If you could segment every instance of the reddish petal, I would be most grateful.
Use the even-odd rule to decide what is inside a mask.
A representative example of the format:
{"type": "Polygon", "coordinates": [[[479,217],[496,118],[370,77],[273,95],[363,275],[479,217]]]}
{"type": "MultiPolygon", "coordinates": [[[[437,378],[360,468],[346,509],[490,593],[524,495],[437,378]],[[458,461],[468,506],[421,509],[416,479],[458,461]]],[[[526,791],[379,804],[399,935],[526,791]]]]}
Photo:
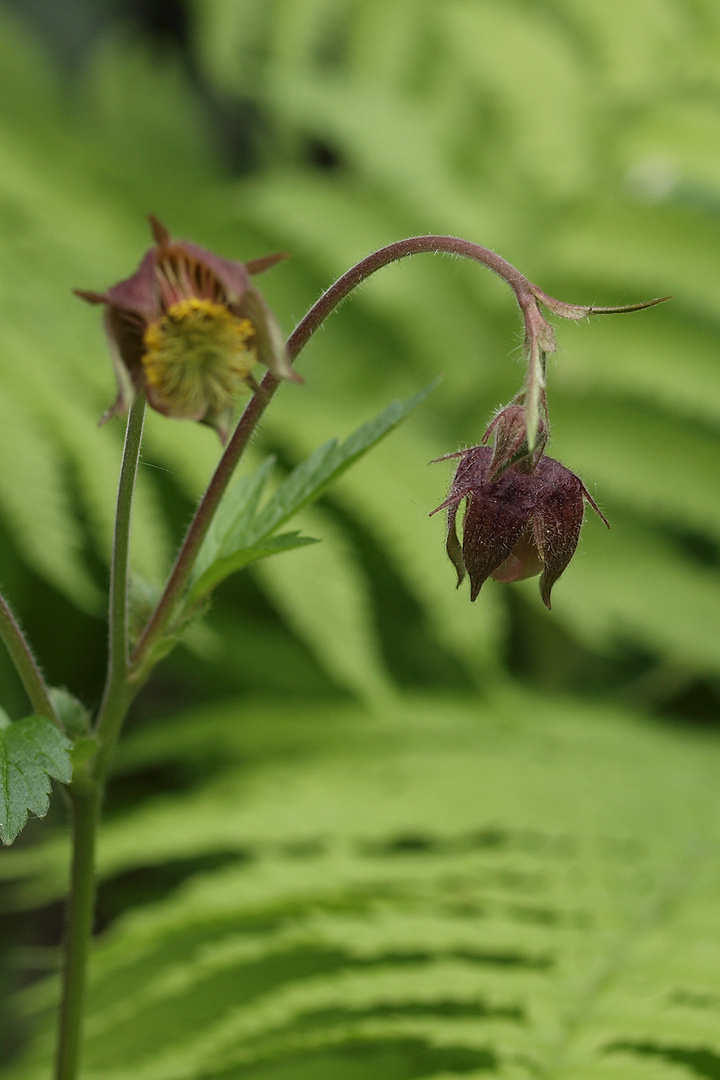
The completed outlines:
{"type": "Polygon", "coordinates": [[[144,257],[137,271],[130,277],[111,287],[105,295],[107,305],[140,315],[148,323],[154,321],[161,313],[155,275],[155,252],[152,248],[144,257]]]}
{"type": "Polygon", "coordinates": [[[236,304],[244,295],[250,284],[249,275],[243,264],[217,256],[210,252],[196,245],[186,242],[178,242],[169,250],[180,250],[197,263],[207,268],[220,283],[225,293],[226,299],[229,305],[236,304]]]}
{"type": "Polygon", "coordinates": [[[469,499],[463,525],[463,559],[471,579],[471,601],[476,598],[484,582],[511,554],[518,540],[531,519],[535,508],[535,477],[507,471],[500,480],[493,484],[483,483],[475,489],[469,499]]]}
{"type": "Polygon", "coordinates": [[[538,485],[537,500],[537,511],[534,522],[535,541],[543,559],[545,567],[540,584],[541,596],[547,608],[551,608],[550,594],[553,587],[571,560],[577,547],[584,514],[584,488],[578,477],[555,460],[542,457],[537,470],[538,485]]]}
{"type": "Polygon", "coordinates": [[[430,463],[434,463],[455,458],[461,458],[452,482],[447,498],[428,515],[431,516],[443,509],[452,506],[456,506],[479,485],[482,484],[488,463],[491,457],[491,451],[485,447],[473,447],[466,450],[456,451],[435,459],[430,463]]]}
{"type": "Polygon", "coordinates": [[[465,576],[465,566],[460,542],[458,537],[456,525],[456,518],[458,505],[457,503],[448,509],[448,532],[446,544],[447,553],[456,570],[458,579],[457,586],[459,587],[465,576]]]}
{"type": "Polygon", "coordinates": [[[452,487],[481,486],[485,481],[488,466],[492,457],[492,450],[485,446],[475,446],[461,452],[461,458],[453,480],[452,487]]]}
{"type": "Polygon", "coordinates": [[[509,583],[527,579],[535,576],[543,570],[543,560],[537,548],[532,528],[524,532],[505,561],[491,574],[493,580],[503,583],[509,583]]]}

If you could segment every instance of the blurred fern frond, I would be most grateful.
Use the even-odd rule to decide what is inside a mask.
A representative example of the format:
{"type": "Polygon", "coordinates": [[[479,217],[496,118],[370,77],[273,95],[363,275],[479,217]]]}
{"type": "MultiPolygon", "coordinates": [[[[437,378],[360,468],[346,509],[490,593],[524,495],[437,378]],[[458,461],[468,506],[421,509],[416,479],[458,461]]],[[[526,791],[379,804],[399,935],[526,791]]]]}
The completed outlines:
{"type": "MultiPolygon", "coordinates": [[[[512,1076],[685,1077],[699,1053],[712,1063],[720,1059],[717,1018],[720,988],[716,926],[718,915],[716,788],[718,741],[661,729],[628,716],[503,690],[479,705],[424,697],[365,716],[350,706],[334,714],[259,702],[240,715],[235,707],[189,714],[170,723],[173,738],[140,732],[126,747],[122,769],[137,773],[145,765],[214,763],[212,772],[190,792],[158,797],[110,822],[101,847],[100,911],[107,913],[133,872],[185,865],[183,888],[120,918],[94,952],[85,1069],[96,1080],[133,1074],[149,1080],[269,1075],[368,1078],[492,1073],[512,1076]]],[[[39,1032],[23,1060],[3,1074],[4,1080],[27,1080],[45,1075],[56,986],[51,979],[22,992],[22,1014],[39,1032]]],[[[38,851],[10,853],[3,873],[17,876],[17,905],[62,887],[62,874],[38,851]]]]}

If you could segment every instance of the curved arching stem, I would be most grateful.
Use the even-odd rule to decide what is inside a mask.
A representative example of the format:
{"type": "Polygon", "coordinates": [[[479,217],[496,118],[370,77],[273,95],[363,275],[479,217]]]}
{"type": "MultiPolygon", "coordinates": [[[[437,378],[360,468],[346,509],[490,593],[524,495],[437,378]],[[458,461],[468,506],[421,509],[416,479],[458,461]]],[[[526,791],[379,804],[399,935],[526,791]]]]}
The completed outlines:
{"type": "MultiPolygon", "coordinates": [[[[421,253],[443,253],[467,258],[484,266],[505,280],[513,291],[522,314],[525,330],[525,349],[529,362],[524,392],[528,421],[528,445],[533,446],[542,402],[546,356],[556,348],[552,329],[540,309],[541,303],[560,317],[576,320],[592,314],[637,310],[661,302],[668,297],[618,308],[583,307],[565,304],[544,293],[511,264],[491,250],[473,242],[451,236],[430,235],[407,238],[374,251],[348,270],[325,291],[294,329],[286,344],[289,360],[293,362],[320,326],[351,292],[376,272],[391,263],[421,253]]],[[[154,648],[160,644],[171,622],[175,608],[189,580],[196,557],[217,508],[237,465],[258,423],[281,381],[268,372],[245,409],[225,450],[185,536],[166,587],[133,652],[132,661],[136,679],[141,680],[146,676],[154,648]]]]}

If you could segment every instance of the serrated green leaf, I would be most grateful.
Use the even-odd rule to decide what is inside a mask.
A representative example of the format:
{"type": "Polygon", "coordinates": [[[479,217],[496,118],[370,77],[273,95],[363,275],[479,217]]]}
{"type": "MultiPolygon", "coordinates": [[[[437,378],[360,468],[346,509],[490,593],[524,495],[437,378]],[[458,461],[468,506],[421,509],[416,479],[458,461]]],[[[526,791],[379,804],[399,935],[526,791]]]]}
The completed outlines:
{"type": "Polygon", "coordinates": [[[223,498],[201,547],[193,572],[193,581],[199,581],[216,559],[228,559],[235,550],[242,548],[245,535],[259,504],[263,491],[272,471],[275,459],[271,454],[253,473],[240,477],[223,498]]]}
{"type": "Polygon", "coordinates": [[[188,602],[191,607],[212,588],[231,573],[267,556],[316,542],[310,538],[293,533],[271,538],[277,528],[309,504],[317,500],[340,475],[398,425],[434,389],[434,382],[405,402],[395,401],[378,416],[360,427],[341,444],[335,438],[320,446],[307,460],[293,470],[258,513],[256,511],[273,465],[273,459],[269,458],[253,473],[240,479],[222,502],[198,558],[188,602]]]}
{"type": "Polygon", "coordinates": [[[253,563],[273,555],[318,543],[317,539],[303,536],[296,532],[280,535],[247,547],[241,547],[231,555],[217,559],[212,563],[205,573],[200,576],[193,586],[189,599],[189,604],[195,604],[220,582],[231,574],[253,563]]]}
{"type": "Polygon", "coordinates": [[[72,767],[69,753],[72,744],[49,719],[35,715],[0,728],[0,838],[4,844],[11,844],[25,825],[29,811],[41,818],[47,813],[51,788],[50,777],[68,784],[72,777],[72,767]]]}
{"type": "Polygon", "coordinates": [[[295,469],[280,486],[253,522],[250,535],[258,538],[268,535],[305,506],[321,497],[331,484],[356,461],[402,421],[407,415],[419,405],[437,384],[437,380],[404,402],[395,401],[380,414],[360,427],[341,444],[332,439],[320,447],[304,462],[295,469]]]}

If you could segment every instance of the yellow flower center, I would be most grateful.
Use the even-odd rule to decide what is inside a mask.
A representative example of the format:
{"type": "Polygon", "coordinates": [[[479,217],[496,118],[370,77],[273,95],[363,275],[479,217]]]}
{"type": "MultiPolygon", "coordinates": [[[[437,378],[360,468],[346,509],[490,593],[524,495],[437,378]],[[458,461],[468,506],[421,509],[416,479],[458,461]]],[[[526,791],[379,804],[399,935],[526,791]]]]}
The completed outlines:
{"type": "Polygon", "coordinates": [[[208,414],[219,413],[233,405],[257,359],[254,347],[248,343],[256,331],[250,319],[235,317],[224,305],[191,297],[172,304],[163,317],[148,326],[144,334],[145,353],[142,360],[146,383],[166,408],[168,415],[199,419],[208,414]]]}

